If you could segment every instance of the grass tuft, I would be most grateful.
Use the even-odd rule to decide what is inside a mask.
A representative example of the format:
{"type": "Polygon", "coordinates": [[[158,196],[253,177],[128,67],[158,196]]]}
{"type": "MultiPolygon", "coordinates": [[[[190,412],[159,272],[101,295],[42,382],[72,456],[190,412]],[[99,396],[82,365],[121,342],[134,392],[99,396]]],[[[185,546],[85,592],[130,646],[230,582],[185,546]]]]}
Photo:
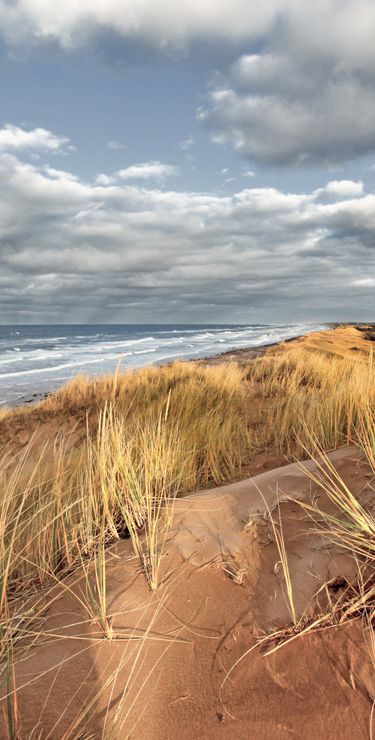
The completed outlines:
{"type": "MultiPolygon", "coordinates": [[[[83,585],[79,595],[89,621],[97,623],[101,639],[117,639],[108,610],[106,586],[106,548],[115,541],[128,536],[152,592],[163,582],[163,562],[176,496],[235,479],[258,452],[275,452],[281,459],[304,459],[319,454],[321,461],[316,478],[336,508],[332,515],[310,507],[309,513],[331,541],[348,550],[358,565],[358,578],[331,607],[331,611],[305,628],[298,623],[279,506],[277,521],[270,514],[284,578],[284,589],[293,624],[288,639],[334,620],[340,622],[361,615],[368,625],[374,620],[374,519],[370,511],[363,507],[339,478],[324,453],[342,444],[359,443],[375,475],[375,369],[372,351],[343,356],[294,344],[245,364],[209,365],[177,362],[161,368],[152,367],[95,379],[79,376],[34,408],[0,411],[0,427],[11,432],[27,428],[30,440],[17,451],[10,442],[1,448],[0,473],[0,680],[5,686],[8,737],[17,738],[19,729],[15,668],[26,634],[37,640],[38,593],[53,587],[70,588],[67,577],[77,569],[83,585]],[[70,432],[56,432],[52,441],[39,436],[38,424],[60,420],[62,426],[73,414],[75,423],[70,432]]],[[[226,573],[240,584],[247,574],[238,571],[235,563],[226,563],[226,573]]]]}

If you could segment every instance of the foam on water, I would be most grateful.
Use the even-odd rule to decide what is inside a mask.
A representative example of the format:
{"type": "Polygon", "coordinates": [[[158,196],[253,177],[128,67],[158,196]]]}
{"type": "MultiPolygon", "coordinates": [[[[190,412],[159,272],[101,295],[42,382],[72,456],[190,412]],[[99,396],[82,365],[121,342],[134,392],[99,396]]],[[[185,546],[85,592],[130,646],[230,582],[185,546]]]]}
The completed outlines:
{"type": "Polygon", "coordinates": [[[0,326],[0,405],[20,403],[33,394],[46,392],[58,387],[76,374],[82,372],[93,376],[113,371],[120,361],[122,369],[142,367],[147,364],[160,364],[179,358],[196,358],[215,355],[232,349],[269,344],[325,327],[316,324],[274,325],[249,324],[245,325],[158,325],[18,326],[0,326]]]}

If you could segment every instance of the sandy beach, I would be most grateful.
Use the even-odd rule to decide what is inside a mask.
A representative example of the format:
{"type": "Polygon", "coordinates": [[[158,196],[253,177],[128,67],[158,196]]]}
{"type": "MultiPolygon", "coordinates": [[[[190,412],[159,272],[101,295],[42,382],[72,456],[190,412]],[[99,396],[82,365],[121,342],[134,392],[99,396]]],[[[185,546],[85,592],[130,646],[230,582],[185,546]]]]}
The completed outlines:
{"type": "Polygon", "coordinates": [[[154,366],[165,365],[177,360],[193,360],[214,357],[244,348],[260,351],[267,346],[313,331],[329,328],[327,324],[233,324],[107,325],[100,324],[82,325],[70,325],[0,326],[0,409],[9,406],[13,407],[41,400],[79,374],[95,377],[116,372],[118,366],[122,372],[150,365],[154,366]]]}
{"type": "Polygon", "coordinates": [[[13,722],[19,737],[172,739],[215,738],[345,738],[369,737],[375,688],[371,622],[373,611],[374,462],[372,405],[374,388],[372,359],[374,328],[369,326],[339,326],[269,347],[244,349],[194,363],[179,363],[91,381],[80,377],[39,403],[7,412],[0,418],[2,511],[4,526],[3,570],[8,586],[3,595],[3,695],[2,737],[13,722]]]}

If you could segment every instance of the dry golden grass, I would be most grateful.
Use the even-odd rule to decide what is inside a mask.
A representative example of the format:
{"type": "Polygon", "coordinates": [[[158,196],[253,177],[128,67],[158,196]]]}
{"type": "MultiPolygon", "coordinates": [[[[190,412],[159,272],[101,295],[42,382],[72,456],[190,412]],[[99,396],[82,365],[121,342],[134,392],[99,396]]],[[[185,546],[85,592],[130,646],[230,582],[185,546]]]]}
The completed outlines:
{"type": "MultiPolygon", "coordinates": [[[[367,334],[353,327],[341,327],[334,330],[309,334],[294,342],[270,349],[265,355],[254,361],[239,358],[239,364],[208,365],[178,362],[159,368],[152,367],[91,379],[85,376],[78,376],[40,403],[11,410],[2,410],[0,420],[0,445],[19,435],[23,440],[38,427],[40,431],[51,429],[54,435],[58,427],[71,428],[74,423],[78,435],[86,436],[86,416],[89,422],[90,431],[95,433],[99,415],[106,405],[112,405],[130,421],[161,413],[169,397],[174,417],[182,409],[185,423],[188,415],[193,429],[209,418],[208,411],[220,404],[224,418],[231,424],[233,404],[238,406],[238,394],[246,408],[251,427],[253,448],[274,450],[280,455],[303,454],[296,437],[301,438],[304,423],[327,450],[342,442],[343,436],[350,437],[357,424],[358,411],[374,402],[374,364],[372,357],[374,343],[365,339],[367,334]]],[[[236,446],[227,452],[231,471],[236,467],[236,446]]]]}
{"type": "MultiPolygon", "coordinates": [[[[364,616],[368,624],[373,624],[375,619],[375,519],[373,509],[362,504],[342,479],[319,444],[313,440],[315,457],[318,457],[315,472],[306,471],[308,476],[324,493],[333,506],[333,513],[328,513],[317,506],[300,502],[301,506],[307,511],[316,523],[317,531],[325,533],[327,539],[349,553],[357,565],[357,576],[355,584],[349,584],[338,604],[334,605],[333,609],[340,622],[359,615],[364,616]]],[[[358,442],[366,458],[373,476],[372,486],[375,480],[375,410],[370,410],[367,416],[363,414],[358,435],[358,442]]],[[[323,620],[328,619],[325,614],[323,620]]]]}
{"type": "MultiPolygon", "coordinates": [[[[69,444],[69,438],[57,434],[54,443],[34,444],[34,436],[14,459],[11,445],[3,447],[0,467],[0,680],[7,683],[9,737],[17,738],[17,701],[13,687],[14,655],[35,614],[35,592],[64,582],[65,576],[78,568],[85,574],[87,613],[96,621],[104,638],[113,639],[106,604],[105,547],[116,539],[129,534],[152,591],[159,586],[161,559],[176,496],[233,479],[258,451],[276,450],[281,458],[304,458],[318,449],[324,451],[359,439],[371,463],[375,456],[375,437],[373,411],[375,404],[375,367],[371,351],[337,353],[306,344],[291,344],[247,364],[208,365],[178,362],[169,366],[117,374],[94,380],[79,376],[34,408],[0,412],[0,420],[12,430],[13,419],[34,429],[41,419],[65,419],[81,409],[84,442],[77,448],[69,444]]],[[[358,557],[363,555],[349,538],[359,520],[344,528],[341,523],[326,522],[331,538],[342,538],[358,557]]],[[[357,531],[357,543],[363,541],[357,531]]]]}
{"type": "Polygon", "coordinates": [[[45,592],[57,584],[66,589],[66,576],[76,569],[83,575],[85,584],[80,597],[89,621],[96,623],[103,638],[113,639],[111,621],[107,613],[105,547],[117,538],[129,534],[152,591],[158,587],[160,564],[171,518],[174,497],[190,490],[229,479],[248,456],[252,446],[244,397],[243,374],[236,366],[202,369],[197,373],[192,366],[178,364],[161,372],[150,370],[112,380],[112,388],[106,385],[102,409],[98,411],[96,428],[87,427],[85,442],[77,449],[70,447],[68,438],[58,435],[53,446],[46,444],[38,449],[36,458],[33,437],[15,461],[5,448],[0,470],[0,681],[6,683],[8,736],[17,737],[17,696],[14,690],[14,663],[29,635],[38,633],[32,626],[39,609],[38,592],[45,592]]]}
{"type": "MultiPolygon", "coordinates": [[[[318,506],[299,501],[299,505],[307,512],[316,526],[316,533],[325,535],[328,544],[333,544],[350,555],[355,564],[357,573],[355,579],[346,585],[336,599],[332,600],[325,582],[314,597],[324,594],[327,598],[327,607],[312,620],[307,620],[304,613],[294,625],[278,631],[261,639],[261,645],[270,645],[265,654],[269,655],[292,640],[302,637],[313,630],[342,625],[352,620],[362,619],[364,639],[371,662],[375,667],[375,519],[373,510],[362,505],[343,480],[324,451],[315,440],[311,440],[317,462],[315,470],[311,471],[303,466],[307,475],[323,492],[334,508],[332,513],[318,506]]],[[[364,419],[362,430],[359,434],[359,444],[366,457],[375,481],[375,416],[373,411],[368,419],[364,419]],[[368,429],[372,430],[372,444],[368,447],[368,429]]],[[[293,584],[287,581],[284,569],[284,575],[288,597],[293,608],[293,584]]],[[[284,554],[279,551],[284,564],[284,554]]]]}
{"type": "MultiPolygon", "coordinates": [[[[312,505],[302,501],[296,501],[315,523],[316,529],[308,530],[327,537],[327,545],[334,544],[353,559],[357,572],[356,578],[345,587],[334,601],[328,590],[329,583],[324,583],[312,598],[318,607],[318,597],[324,593],[327,603],[325,609],[308,618],[307,611],[311,603],[306,604],[305,611],[297,617],[294,596],[294,586],[291,580],[279,504],[277,508],[277,519],[273,518],[271,511],[267,505],[267,512],[270,519],[277,548],[284,582],[284,592],[292,624],[260,637],[235,662],[225,676],[220,689],[221,699],[225,686],[240,663],[261,646],[264,657],[268,656],[283,648],[292,641],[302,638],[313,631],[342,625],[354,620],[362,620],[363,637],[371,663],[375,667],[375,519],[373,509],[363,506],[344,481],[317,440],[306,429],[305,433],[314,454],[316,467],[312,470],[300,463],[307,476],[324,493],[326,498],[334,506],[332,514],[324,508],[319,508],[316,501],[312,505]]],[[[375,480],[375,410],[365,410],[360,419],[357,440],[372,472],[372,486],[375,480]]],[[[369,723],[369,737],[373,737],[372,730],[375,696],[371,696],[372,706],[369,723]]],[[[304,448],[305,453],[309,458],[308,449],[304,448]]]]}
{"type": "Polygon", "coordinates": [[[268,400],[267,407],[268,411],[264,426],[264,440],[291,459],[295,456],[299,459],[312,450],[311,440],[315,439],[326,451],[344,443],[349,443],[356,438],[361,418],[368,418],[368,414],[375,404],[375,365],[372,353],[359,358],[349,358],[337,356],[328,356],[324,353],[307,351],[297,347],[291,347],[288,351],[280,353],[270,353],[259,359],[251,368],[247,377],[257,384],[260,397],[268,400]]]}
{"type": "Polygon", "coordinates": [[[156,402],[164,404],[167,394],[171,391],[177,407],[189,397],[190,404],[196,392],[198,396],[198,401],[202,399],[202,391],[209,394],[208,400],[214,400],[211,394],[232,395],[237,391],[243,375],[234,364],[205,367],[197,364],[177,361],[172,364],[160,367],[147,367],[134,371],[119,372],[119,367],[114,374],[106,375],[93,379],[83,375],[77,376],[38,405],[43,410],[51,409],[55,412],[65,408],[69,409],[82,407],[86,409],[90,407],[102,408],[105,403],[116,404],[116,408],[127,413],[132,410],[138,414],[140,410],[144,410],[156,402]]]}
{"type": "Polygon", "coordinates": [[[5,451],[7,462],[0,465],[0,576],[6,590],[21,588],[25,580],[35,576],[40,585],[44,585],[48,575],[72,568],[83,556],[90,557],[96,549],[98,538],[117,538],[126,530],[130,533],[139,554],[138,532],[143,529],[151,553],[157,550],[153,519],[159,518],[168,500],[187,491],[228,480],[247,458],[252,444],[243,396],[242,375],[237,366],[203,368],[197,373],[192,366],[178,366],[163,372],[149,370],[122,378],[111,392],[114,401],[100,410],[96,432],[87,431],[86,442],[78,449],[66,453],[67,438],[57,439],[54,448],[42,447],[30,466],[32,439],[15,466],[5,451]]]}
{"type": "Polygon", "coordinates": [[[175,496],[232,479],[257,451],[272,448],[290,459],[305,457],[313,448],[312,439],[325,451],[356,439],[360,428],[363,437],[363,419],[367,420],[368,446],[374,432],[369,427],[370,410],[375,406],[375,367],[371,353],[361,358],[336,357],[290,345],[285,351],[268,353],[247,366],[226,365],[204,366],[191,363],[178,363],[162,368],[149,368],[90,381],[79,376],[41,405],[57,409],[96,406],[95,424],[87,424],[84,444],[67,452],[70,439],[57,435],[54,446],[40,446],[36,457],[32,438],[14,463],[6,448],[0,470],[0,556],[2,592],[16,592],[31,575],[43,586],[49,576],[73,567],[94,553],[99,539],[106,542],[128,532],[154,586],[160,545],[157,522],[175,496]]]}

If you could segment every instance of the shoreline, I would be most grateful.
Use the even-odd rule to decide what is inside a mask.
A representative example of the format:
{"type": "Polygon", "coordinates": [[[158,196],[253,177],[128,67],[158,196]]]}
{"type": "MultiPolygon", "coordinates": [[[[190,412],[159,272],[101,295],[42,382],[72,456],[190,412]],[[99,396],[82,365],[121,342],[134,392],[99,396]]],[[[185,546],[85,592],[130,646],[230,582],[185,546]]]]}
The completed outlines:
{"type": "Polygon", "coordinates": [[[202,362],[205,364],[219,364],[224,361],[233,362],[243,362],[255,359],[266,353],[270,348],[278,346],[285,343],[292,343],[307,335],[300,334],[294,337],[263,345],[257,345],[249,347],[243,347],[223,352],[216,355],[202,358],[194,361],[197,362],[202,362]]]}
{"type": "MultiPolygon", "coordinates": [[[[129,369],[135,372],[145,367],[161,367],[170,365],[177,361],[192,363],[201,363],[207,365],[211,364],[214,365],[224,362],[244,362],[253,360],[263,355],[272,347],[276,347],[284,343],[290,343],[295,341],[306,335],[300,334],[294,337],[267,344],[236,348],[214,355],[186,359],[177,357],[167,362],[153,363],[137,368],[125,368],[120,372],[127,372],[129,369]]],[[[2,407],[7,408],[16,409],[25,405],[29,406],[45,400],[69,381],[66,381],[51,391],[43,391],[37,392],[21,397],[18,402],[2,407]]],[[[92,376],[92,378],[97,377],[101,376],[92,376]]]]}
{"type": "MultiPolygon", "coordinates": [[[[165,362],[157,362],[148,364],[134,369],[135,371],[144,367],[158,367],[167,366],[177,361],[192,363],[196,362],[207,365],[217,365],[227,362],[233,362],[241,364],[251,361],[261,356],[271,349],[284,344],[290,344],[317,333],[328,332],[341,327],[351,327],[359,329],[363,327],[371,331],[375,329],[375,324],[369,323],[361,323],[331,322],[324,325],[326,328],[318,330],[314,329],[310,332],[304,333],[275,342],[250,346],[228,349],[213,355],[192,358],[176,357],[165,362]]],[[[47,399],[66,384],[70,380],[65,380],[62,384],[48,391],[35,391],[29,394],[23,396],[13,402],[0,406],[0,409],[9,409],[14,410],[26,406],[28,407],[33,406],[47,399]]],[[[129,368],[125,368],[120,372],[126,372],[129,368]]],[[[93,375],[92,378],[101,377],[100,375],[93,375]]],[[[77,376],[72,376],[71,380],[77,376]]],[[[109,373],[103,373],[104,376],[109,373]]]]}

